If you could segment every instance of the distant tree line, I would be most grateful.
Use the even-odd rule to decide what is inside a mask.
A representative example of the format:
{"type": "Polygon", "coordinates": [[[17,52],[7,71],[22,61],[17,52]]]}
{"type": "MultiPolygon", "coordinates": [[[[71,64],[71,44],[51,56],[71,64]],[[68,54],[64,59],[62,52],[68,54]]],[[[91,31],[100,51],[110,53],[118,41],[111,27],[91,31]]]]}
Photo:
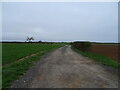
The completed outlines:
{"type": "Polygon", "coordinates": [[[32,42],[34,41],[32,40],[35,40],[34,37],[27,37],[25,41],[25,42],[30,43],[34,43],[47,44],[56,44],[59,43],[57,44],[63,43],[61,44],[65,43],[63,44],[70,44],[66,42],[53,42],[41,41],[42,40],[32,42]]]}

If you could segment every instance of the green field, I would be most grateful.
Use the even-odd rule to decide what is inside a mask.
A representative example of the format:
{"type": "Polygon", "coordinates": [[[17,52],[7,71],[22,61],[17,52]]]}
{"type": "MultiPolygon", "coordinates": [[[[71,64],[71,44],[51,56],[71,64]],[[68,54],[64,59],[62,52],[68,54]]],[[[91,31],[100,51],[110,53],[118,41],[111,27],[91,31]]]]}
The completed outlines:
{"type": "Polygon", "coordinates": [[[29,68],[30,67],[34,64],[32,63],[35,62],[41,58],[39,57],[50,51],[60,47],[64,45],[65,44],[38,44],[32,43],[34,44],[30,43],[3,43],[2,46],[2,59],[3,63],[2,61],[3,65],[2,63],[3,66],[2,71],[3,75],[2,86],[4,88],[9,87],[12,83],[14,81],[17,79],[26,72],[29,68]],[[36,54],[34,53],[38,53],[37,55],[31,56],[31,54],[36,54]],[[18,61],[22,58],[24,59],[22,61],[18,61]],[[23,58],[26,56],[28,56],[27,58],[23,58]]]}

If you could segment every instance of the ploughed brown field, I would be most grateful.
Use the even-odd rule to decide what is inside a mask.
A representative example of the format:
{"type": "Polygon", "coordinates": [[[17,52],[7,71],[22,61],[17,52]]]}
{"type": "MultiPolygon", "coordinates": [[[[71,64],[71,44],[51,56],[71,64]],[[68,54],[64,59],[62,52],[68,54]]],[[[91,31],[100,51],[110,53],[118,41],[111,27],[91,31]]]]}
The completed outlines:
{"type": "Polygon", "coordinates": [[[118,51],[118,48],[120,48],[120,44],[119,46],[117,45],[92,45],[91,52],[94,52],[99,53],[105,56],[107,56],[112,59],[120,62],[120,60],[118,60],[118,56],[120,53],[120,51],[118,51]]]}

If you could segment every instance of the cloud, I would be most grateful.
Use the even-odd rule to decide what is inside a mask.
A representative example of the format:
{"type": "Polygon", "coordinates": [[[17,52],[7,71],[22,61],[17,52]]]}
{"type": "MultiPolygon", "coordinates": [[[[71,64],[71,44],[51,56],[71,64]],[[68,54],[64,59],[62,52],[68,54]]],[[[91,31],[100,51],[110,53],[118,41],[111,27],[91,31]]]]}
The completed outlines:
{"type": "Polygon", "coordinates": [[[117,13],[117,3],[113,2],[101,2],[97,3],[93,2],[89,3],[90,2],[83,3],[81,2],[77,3],[71,2],[73,3],[41,3],[27,3],[23,2],[21,3],[17,3],[11,2],[13,3],[6,2],[8,3],[3,3],[3,40],[25,40],[27,36],[31,36],[35,37],[36,40],[57,41],[66,41],[81,40],[98,41],[107,42],[105,41],[113,42],[117,42],[118,35],[118,31],[117,26],[118,28],[117,20],[118,22],[117,13]]]}

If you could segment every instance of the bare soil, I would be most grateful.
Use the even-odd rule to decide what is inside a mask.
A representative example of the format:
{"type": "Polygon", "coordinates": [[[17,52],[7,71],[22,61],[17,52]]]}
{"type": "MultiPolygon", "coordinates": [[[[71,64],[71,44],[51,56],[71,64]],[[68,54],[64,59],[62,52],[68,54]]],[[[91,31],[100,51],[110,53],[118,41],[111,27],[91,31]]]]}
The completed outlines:
{"type": "Polygon", "coordinates": [[[108,57],[119,62],[120,62],[119,58],[118,60],[119,57],[117,56],[120,54],[120,50],[119,52],[120,44],[119,46],[117,45],[92,45],[92,48],[90,52],[94,52],[99,53],[108,57]]]}
{"type": "Polygon", "coordinates": [[[101,64],[96,62],[95,61],[81,55],[73,51],[70,47],[71,46],[65,46],[60,48],[47,54],[41,58],[39,62],[38,62],[30,69],[18,80],[15,81],[11,87],[12,88],[118,88],[118,70],[101,64]]]}

